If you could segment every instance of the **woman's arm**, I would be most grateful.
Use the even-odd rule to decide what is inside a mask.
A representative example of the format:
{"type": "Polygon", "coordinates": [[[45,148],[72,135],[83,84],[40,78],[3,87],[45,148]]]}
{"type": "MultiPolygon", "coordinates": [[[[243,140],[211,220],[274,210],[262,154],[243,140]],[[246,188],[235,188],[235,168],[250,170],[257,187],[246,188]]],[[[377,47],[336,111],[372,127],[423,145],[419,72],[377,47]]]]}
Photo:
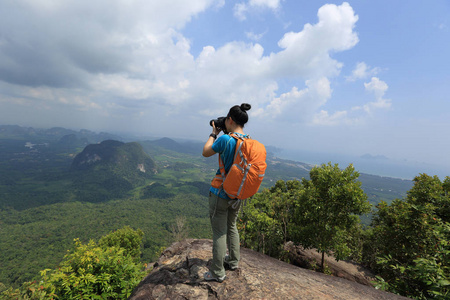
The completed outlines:
{"type": "Polygon", "coordinates": [[[216,153],[212,148],[212,146],[215,140],[212,136],[210,136],[204,146],[203,149],[202,155],[205,157],[209,157],[215,154],[216,153]]]}
{"type": "MultiPolygon", "coordinates": [[[[212,148],[213,142],[214,144],[215,138],[211,136],[210,136],[204,145],[202,155],[205,157],[209,157],[215,154],[216,153],[212,148]]],[[[220,131],[216,129],[214,122],[212,122],[213,130],[213,132],[212,133],[217,136],[220,132],[220,131]]]]}

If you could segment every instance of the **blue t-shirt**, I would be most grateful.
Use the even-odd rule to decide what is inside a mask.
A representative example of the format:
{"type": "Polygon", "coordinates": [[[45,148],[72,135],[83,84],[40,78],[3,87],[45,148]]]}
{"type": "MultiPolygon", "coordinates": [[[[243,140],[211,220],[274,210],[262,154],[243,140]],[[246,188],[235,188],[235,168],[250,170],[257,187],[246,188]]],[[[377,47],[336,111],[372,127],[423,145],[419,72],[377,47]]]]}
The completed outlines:
{"type": "MultiPolygon", "coordinates": [[[[224,164],[225,169],[225,173],[228,173],[233,163],[236,145],[236,139],[227,134],[221,136],[213,143],[212,148],[216,153],[219,153],[224,164]]],[[[211,186],[210,191],[221,198],[230,199],[223,189],[220,189],[212,187],[211,186]]],[[[220,175],[220,169],[215,173],[220,175]]],[[[236,134],[243,136],[247,136],[237,133],[236,134]]]]}

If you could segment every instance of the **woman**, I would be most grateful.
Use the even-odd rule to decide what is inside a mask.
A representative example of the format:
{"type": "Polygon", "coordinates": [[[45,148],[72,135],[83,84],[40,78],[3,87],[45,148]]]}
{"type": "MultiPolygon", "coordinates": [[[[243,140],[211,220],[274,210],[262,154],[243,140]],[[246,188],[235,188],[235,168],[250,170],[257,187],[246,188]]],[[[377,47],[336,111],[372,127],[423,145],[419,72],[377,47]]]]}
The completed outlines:
{"type": "MultiPolygon", "coordinates": [[[[212,264],[209,270],[204,276],[204,280],[222,282],[226,276],[224,267],[224,263],[228,265],[231,270],[237,269],[240,258],[240,247],[239,234],[236,226],[236,222],[240,205],[236,200],[230,199],[221,186],[220,171],[219,169],[210,189],[209,198],[209,210],[212,230],[213,232],[213,257],[212,264]],[[229,255],[225,254],[228,246],[229,255]]],[[[216,128],[213,121],[213,131],[204,146],[202,156],[209,157],[219,152],[219,154],[227,174],[232,165],[236,146],[236,139],[226,133],[217,139],[220,130],[216,128]]],[[[234,133],[245,137],[243,129],[248,120],[247,111],[251,109],[251,104],[243,103],[244,104],[232,106],[225,120],[225,128],[228,133],[234,133]]]]}

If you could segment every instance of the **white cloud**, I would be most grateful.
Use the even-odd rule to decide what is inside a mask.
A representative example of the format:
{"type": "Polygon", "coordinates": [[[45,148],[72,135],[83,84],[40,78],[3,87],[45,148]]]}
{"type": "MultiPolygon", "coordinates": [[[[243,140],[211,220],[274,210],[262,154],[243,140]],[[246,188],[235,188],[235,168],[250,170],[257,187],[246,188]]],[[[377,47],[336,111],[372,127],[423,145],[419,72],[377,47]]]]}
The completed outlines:
{"type": "Polygon", "coordinates": [[[370,82],[364,84],[366,91],[373,94],[375,97],[375,101],[368,102],[362,106],[356,106],[351,108],[350,111],[344,110],[338,111],[332,114],[325,110],[322,110],[314,114],[312,123],[315,125],[321,125],[332,126],[341,124],[352,125],[359,124],[364,120],[364,116],[371,115],[375,110],[382,109],[386,109],[390,108],[392,103],[390,99],[385,99],[384,96],[389,86],[383,81],[376,77],[372,77],[370,82]]]}
{"type": "Polygon", "coordinates": [[[391,107],[391,101],[392,100],[383,98],[385,93],[388,89],[388,85],[383,81],[379,80],[380,79],[376,77],[372,77],[371,81],[368,83],[364,83],[364,84],[366,91],[373,93],[375,97],[376,101],[367,103],[363,107],[364,110],[369,113],[373,112],[374,109],[386,109],[391,107]]]}
{"type": "MultiPolygon", "coordinates": [[[[20,68],[11,68],[12,72],[2,72],[0,80],[19,86],[29,85],[38,89],[42,87],[52,89],[53,96],[42,97],[40,102],[54,103],[55,99],[70,103],[71,107],[80,111],[94,108],[103,114],[126,119],[129,114],[134,121],[161,122],[169,115],[183,114],[199,119],[207,115],[224,114],[224,109],[238,103],[249,102],[253,107],[251,113],[255,116],[295,123],[312,124],[336,122],[343,119],[343,112],[327,115],[321,112],[332,94],[330,78],[339,75],[343,63],[331,58],[332,53],[351,49],[359,40],[353,29],[358,18],[347,2],[339,6],[329,4],[319,8],[317,24],[306,24],[300,32],[287,32],[279,41],[280,51],[265,56],[262,45],[234,41],[215,47],[206,45],[196,58],[190,52],[190,41],[178,30],[195,15],[214,5],[222,5],[223,1],[171,1],[171,6],[163,1],[148,2],[138,1],[125,5],[117,0],[106,2],[100,1],[88,6],[82,1],[53,2],[42,8],[37,4],[27,8],[32,20],[25,20],[25,14],[21,12],[11,33],[2,29],[11,26],[0,26],[0,33],[11,38],[14,42],[0,48],[0,64],[4,67],[6,63],[19,64],[20,68]],[[19,24],[25,28],[35,24],[39,28],[32,37],[30,29],[19,31],[19,24]],[[280,91],[279,80],[288,79],[294,83],[280,91]],[[18,44],[19,40],[31,45],[29,49],[18,44]],[[31,60],[31,64],[23,63],[24,56],[31,60]],[[19,50],[16,56],[8,48],[19,50]],[[9,76],[16,71],[18,76],[9,76]],[[62,24],[59,28],[52,24],[62,24]]],[[[279,7],[281,1],[250,1],[245,5],[275,9],[279,7]]],[[[17,97],[36,99],[27,92],[16,92],[17,97]]],[[[0,25],[6,25],[0,18],[0,25]]]]}
{"type": "Polygon", "coordinates": [[[388,88],[388,86],[384,81],[378,80],[380,79],[376,77],[372,77],[370,82],[368,83],[364,83],[364,85],[367,91],[372,92],[374,93],[377,99],[382,98],[388,88]]]}
{"type": "Polygon", "coordinates": [[[247,32],[245,33],[248,39],[252,40],[253,41],[259,41],[267,32],[268,31],[261,33],[257,34],[253,32],[247,32]]]}
{"type": "Polygon", "coordinates": [[[90,83],[90,76],[101,73],[123,73],[134,72],[136,67],[142,66],[142,62],[137,60],[146,52],[152,52],[153,58],[165,54],[167,44],[174,44],[170,39],[181,39],[174,36],[173,32],[181,28],[195,16],[214,4],[223,1],[203,0],[186,1],[182,0],[154,1],[139,0],[128,3],[118,0],[107,0],[91,1],[81,0],[53,1],[34,1],[19,0],[2,2],[0,12],[0,35],[3,39],[0,51],[0,74],[0,80],[12,83],[25,85],[65,87],[84,85],[90,83]]]}
{"type": "Polygon", "coordinates": [[[275,119],[279,121],[298,123],[311,123],[315,112],[318,108],[324,105],[331,96],[332,91],[330,85],[330,81],[324,77],[317,80],[307,80],[305,83],[306,87],[299,91],[297,87],[293,87],[289,92],[281,94],[280,97],[275,97],[265,109],[264,113],[260,112],[263,117],[275,119]]]}
{"type": "Polygon", "coordinates": [[[264,63],[263,48],[258,44],[247,44],[240,42],[233,42],[216,49],[211,46],[205,47],[195,62],[195,69],[186,76],[190,83],[188,90],[192,98],[189,103],[213,109],[221,106],[226,108],[230,105],[238,103],[243,99],[252,104],[255,109],[260,104],[269,101],[270,97],[277,88],[276,80],[266,77],[267,70],[265,70],[268,64],[264,63]]]}
{"type": "Polygon", "coordinates": [[[234,7],[234,16],[241,21],[247,20],[246,19],[246,12],[248,8],[246,4],[244,3],[237,3],[234,7]]]}
{"type": "Polygon", "coordinates": [[[313,120],[313,124],[317,125],[321,125],[332,126],[342,124],[350,124],[355,122],[355,120],[348,119],[348,115],[347,111],[340,111],[336,112],[332,115],[329,115],[328,111],[322,110],[321,111],[315,114],[313,120]]]}
{"type": "Polygon", "coordinates": [[[266,7],[274,10],[279,8],[281,3],[280,2],[282,1],[278,0],[249,0],[249,5],[251,6],[255,6],[266,7]]]}
{"type": "Polygon", "coordinates": [[[351,75],[346,77],[347,81],[355,81],[359,79],[364,79],[377,74],[380,71],[379,68],[372,68],[365,63],[363,62],[358,62],[354,70],[353,70],[351,75]]]}
{"type": "Polygon", "coordinates": [[[285,34],[278,44],[283,50],[277,53],[271,55],[271,68],[273,72],[289,76],[312,77],[337,76],[343,64],[330,57],[330,53],[347,50],[355,46],[358,42],[357,34],[353,30],[358,17],[348,3],[344,3],[340,6],[328,4],[321,7],[318,12],[319,21],[316,25],[306,24],[301,32],[290,32],[285,34]]]}
{"type": "Polygon", "coordinates": [[[319,22],[313,25],[307,23],[301,32],[290,32],[285,34],[278,44],[283,50],[264,58],[262,62],[269,66],[265,69],[269,78],[287,77],[299,80],[304,79],[306,88],[300,91],[295,87],[289,92],[273,98],[265,110],[267,115],[275,117],[279,116],[287,122],[308,122],[317,124],[320,119],[314,119],[317,110],[324,105],[331,97],[331,88],[329,78],[339,75],[342,64],[330,57],[330,52],[341,51],[352,48],[358,41],[358,36],[352,31],[358,18],[347,2],[340,6],[332,5],[326,5],[320,8],[318,14],[319,22]]]}
{"type": "Polygon", "coordinates": [[[279,0],[249,0],[247,3],[243,2],[235,4],[234,9],[234,13],[235,17],[242,21],[246,19],[246,16],[249,11],[256,10],[265,9],[269,9],[273,11],[277,11],[280,7],[281,5],[281,1],[279,0]]]}

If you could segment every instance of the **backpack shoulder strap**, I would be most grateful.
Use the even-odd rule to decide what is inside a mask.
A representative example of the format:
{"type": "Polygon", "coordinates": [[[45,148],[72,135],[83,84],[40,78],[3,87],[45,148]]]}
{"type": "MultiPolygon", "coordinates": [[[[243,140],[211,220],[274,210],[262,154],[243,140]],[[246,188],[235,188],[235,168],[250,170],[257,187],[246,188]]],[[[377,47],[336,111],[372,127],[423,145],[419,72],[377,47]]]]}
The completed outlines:
{"type": "Polygon", "coordinates": [[[241,140],[244,141],[246,139],[250,139],[252,138],[248,135],[243,135],[237,134],[233,132],[231,133],[227,134],[233,137],[237,140],[241,140]]]}
{"type": "Polygon", "coordinates": [[[233,161],[236,162],[236,160],[239,156],[241,161],[246,165],[247,163],[247,161],[242,152],[241,149],[244,144],[244,141],[247,140],[251,139],[249,135],[241,135],[234,133],[230,133],[231,137],[232,135],[236,140],[236,146],[235,153],[233,161]]]}
{"type": "MultiPolygon", "coordinates": [[[[222,177],[224,180],[226,176],[225,171],[225,166],[223,161],[222,154],[225,153],[225,152],[228,147],[231,140],[231,139],[232,138],[228,139],[228,140],[222,153],[219,153],[219,165],[220,171],[222,175],[222,177]]],[[[229,134],[230,136],[232,135],[230,134],[229,134]]]]}

